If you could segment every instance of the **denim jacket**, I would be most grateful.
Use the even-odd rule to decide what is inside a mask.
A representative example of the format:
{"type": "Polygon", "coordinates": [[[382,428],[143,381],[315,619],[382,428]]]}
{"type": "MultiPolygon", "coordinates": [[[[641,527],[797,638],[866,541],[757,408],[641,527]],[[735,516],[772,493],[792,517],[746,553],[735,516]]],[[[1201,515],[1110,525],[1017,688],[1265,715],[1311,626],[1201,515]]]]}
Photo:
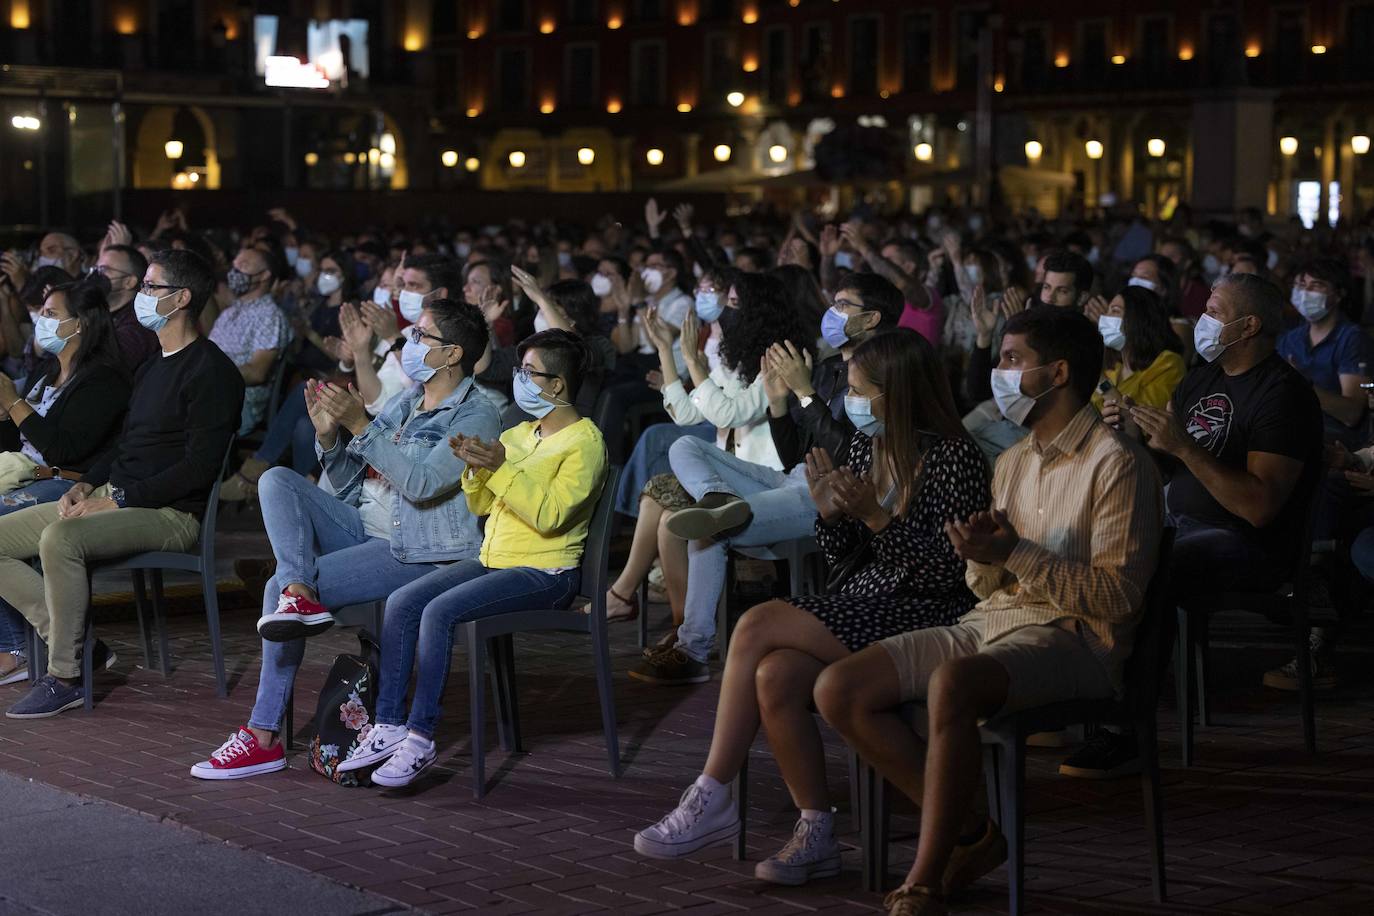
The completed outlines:
{"type": "Polygon", "coordinates": [[[482,540],[478,519],[470,512],[460,484],[465,464],[452,453],[447,439],[459,433],[492,442],[499,438],[501,427],[499,414],[468,377],[435,410],[419,412],[407,425],[413,406],[423,397],[423,387],[416,385],[395,396],[361,434],[342,447],[338,442],[328,451],[316,444],[323,469],[321,486],[347,504],[359,505],[364,477],[369,465],[389,481],[398,493],[392,519],[391,553],[398,561],[416,563],[448,562],[477,556],[482,540]]]}

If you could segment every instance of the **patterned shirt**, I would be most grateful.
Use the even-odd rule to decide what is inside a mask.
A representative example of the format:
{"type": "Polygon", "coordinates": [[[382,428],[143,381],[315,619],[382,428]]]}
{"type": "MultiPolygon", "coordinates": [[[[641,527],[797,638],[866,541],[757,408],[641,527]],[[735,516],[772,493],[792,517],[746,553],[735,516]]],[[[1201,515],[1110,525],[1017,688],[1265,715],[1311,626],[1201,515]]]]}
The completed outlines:
{"type": "MultiPolygon", "coordinates": [[[[283,350],[290,340],[290,326],[270,294],[256,299],[237,301],[219,315],[208,337],[239,367],[247,365],[258,350],[283,350]]],[[[246,387],[244,407],[245,426],[250,429],[263,415],[270,392],[268,382],[246,387]]]]}
{"type": "Polygon", "coordinates": [[[997,462],[992,487],[993,505],[1004,510],[1021,539],[1002,567],[969,561],[965,580],[981,601],[963,620],[983,620],[985,642],[990,643],[1024,626],[1055,624],[1074,626],[1081,622],[1089,632],[1084,635],[1117,684],[1123,661],[1129,656],[1147,585],[1156,565],[1163,515],[1162,483],[1154,463],[1138,445],[1107,427],[1091,405],[1085,405],[1051,443],[1042,448],[1033,434],[1008,449],[997,462]]]}

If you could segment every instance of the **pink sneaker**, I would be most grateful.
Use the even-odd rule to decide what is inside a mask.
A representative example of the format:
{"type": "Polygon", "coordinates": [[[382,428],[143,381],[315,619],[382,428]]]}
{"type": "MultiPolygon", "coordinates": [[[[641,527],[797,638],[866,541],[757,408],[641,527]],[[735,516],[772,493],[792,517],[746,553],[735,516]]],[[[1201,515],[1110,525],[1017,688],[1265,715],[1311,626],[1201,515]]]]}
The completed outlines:
{"type": "Polygon", "coordinates": [[[266,640],[280,642],[316,635],[329,629],[334,624],[334,617],[319,603],[309,598],[291,595],[282,592],[276,612],[262,616],[257,623],[258,632],[266,640]]]}
{"type": "Polygon", "coordinates": [[[190,771],[193,777],[210,780],[240,779],[285,769],[287,765],[284,748],[281,742],[269,748],[263,748],[249,729],[245,726],[239,729],[205,761],[195,764],[190,771]]]}

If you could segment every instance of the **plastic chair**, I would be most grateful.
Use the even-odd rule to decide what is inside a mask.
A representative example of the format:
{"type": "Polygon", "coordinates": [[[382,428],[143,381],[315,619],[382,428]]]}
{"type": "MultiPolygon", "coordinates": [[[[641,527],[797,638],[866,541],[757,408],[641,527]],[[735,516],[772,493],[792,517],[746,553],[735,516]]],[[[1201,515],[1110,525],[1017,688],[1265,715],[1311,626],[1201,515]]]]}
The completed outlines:
{"type": "MultiPolygon", "coordinates": [[[[1029,735],[1087,723],[1133,727],[1139,743],[1145,823],[1152,859],[1152,882],[1155,900],[1162,903],[1166,895],[1166,883],[1156,710],[1162,673],[1170,657],[1173,616],[1168,609],[1168,571],[1175,530],[1166,527],[1161,537],[1157,568],[1147,588],[1141,622],[1137,630],[1134,650],[1124,666],[1125,697],[1121,698],[1071,700],[1023,710],[990,719],[979,729],[984,749],[984,769],[991,817],[1000,825],[1008,846],[1009,913],[1019,916],[1024,906],[1024,796],[1026,739],[1029,735]]],[[[880,891],[887,873],[888,817],[885,801],[885,780],[870,766],[863,762],[860,783],[864,886],[869,891],[880,891]]],[[[924,704],[910,703],[902,707],[902,716],[921,732],[927,723],[924,704]]]]}
{"type": "Polygon", "coordinates": [[[487,656],[491,655],[499,738],[502,748],[510,753],[521,750],[513,641],[514,633],[541,631],[583,632],[589,634],[592,645],[610,775],[619,778],[621,770],[605,604],[614,497],[621,467],[611,466],[592,516],[582,558],[580,592],[591,603],[587,613],[573,609],[516,611],[463,623],[463,634],[468,656],[469,675],[473,795],[480,799],[485,793],[485,679],[487,656]]]}
{"type": "MultiPolygon", "coordinates": [[[[332,612],[337,626],[359,626],[370,631],[375,638],[375,642],[380,646],[384,619],[385,602],[381,600],[361,604],[349,605],[332,612]]],[[[288,691],[280,737],[288,751],[294,750],[294,686],[288,691]]]]}

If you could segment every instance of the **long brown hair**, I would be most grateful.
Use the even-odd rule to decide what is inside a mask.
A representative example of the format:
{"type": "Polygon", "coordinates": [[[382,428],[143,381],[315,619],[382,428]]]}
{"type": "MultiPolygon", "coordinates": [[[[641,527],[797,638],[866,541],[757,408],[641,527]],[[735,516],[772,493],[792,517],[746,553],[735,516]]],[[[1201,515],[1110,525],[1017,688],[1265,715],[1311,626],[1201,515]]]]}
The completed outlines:
{"type": "Polygon", "coordinates": [[[899,328],[876,335],[858,346],[852,355],[853,365],[882,391],[885,430],[882,435],[884,458],[898,490],[898,506],[902,512],[909,508],[919,488],[921,463],[931,435],[942,438],[969,438],[955,406],[946,375],[934,349],[921,334],[909,329],[899,328]]]}

